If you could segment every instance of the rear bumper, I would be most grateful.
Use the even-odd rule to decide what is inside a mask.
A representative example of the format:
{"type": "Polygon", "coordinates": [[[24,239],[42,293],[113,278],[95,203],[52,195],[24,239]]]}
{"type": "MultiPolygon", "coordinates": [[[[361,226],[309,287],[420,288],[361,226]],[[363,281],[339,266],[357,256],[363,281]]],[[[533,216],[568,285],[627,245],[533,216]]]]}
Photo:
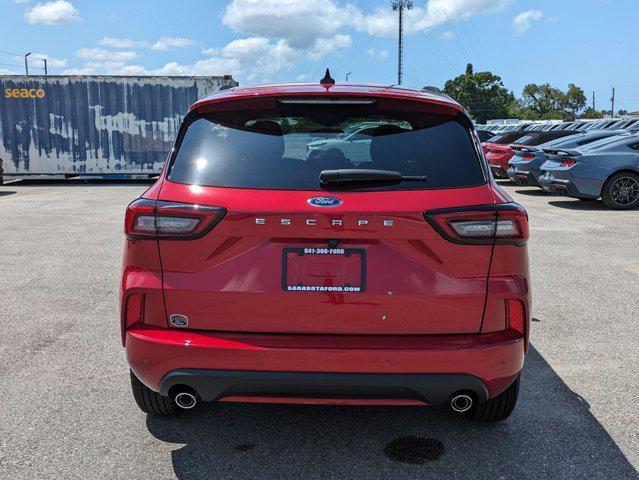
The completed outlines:
{"type": "Polygon", "coordinates": [[[502,166],[494,164],[489,164],[492,173],[495,178],[508,178],[507,171],[502,166]]]}
{"type": "Polygon", "coordinates": [[[518,184],[534,186],[540,186],[536,175],[531,171],[521,169],[514,167],[510,167],[507,171],[507,175],[509,179],[518,184]]]}
{"type": "Polygon", "coordinates": [[[478,401],[485,401],[488,397],[488,391],[484,383],[476,377],[470,375],[448,374],[374,374],[241,371],[183,369],[169,372],[161,380],[159,390],[162,395],[169,395],[173,387],[187,386],[195,390],[203,401],[250,401],[254,399],[264,402],[284,398],[295,403],[299,403],[306,399],[324,400],[328,403],[334,403],[339,399],[348,400],[344,403],[361,403],[364,399],[374,403],[394,404],[399,403],[445,405],[455,392],[472,392],[478,401]]]}
{"type": "Polygon", "coordinates": [[[151,389],[165,393],[171,386],[179,384],[193,387],[204,400],[223,400],[229,397],[304,397],[413,400],[434,404],[444,402],[453,391],[472,390],[479,399],[494,397],[510,385],[524,365],[524,340],[504,332],[476,335],[438,335],[428,336],[246,334],[195,331],[155,328],[141,325],[127,330],[126,339],[127,360],[136,376],[151,389]]]}
{"type": "Polygon", "coordinates": [[[590,198],[595,199],[599,196],[594,196],[580,191],[572,180],[556,178],[551,175],[543,175],[539,177],[539,183],[542,189],[547,192],[558,195],[568,196],[578,198],[590,198]]]}

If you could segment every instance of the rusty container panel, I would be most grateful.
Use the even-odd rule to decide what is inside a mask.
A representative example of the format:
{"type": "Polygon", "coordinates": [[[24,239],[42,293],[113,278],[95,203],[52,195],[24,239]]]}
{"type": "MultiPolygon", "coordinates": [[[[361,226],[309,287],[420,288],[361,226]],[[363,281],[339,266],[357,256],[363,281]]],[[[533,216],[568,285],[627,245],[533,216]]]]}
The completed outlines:
{"type": "Polygon", "coordinates": [[[195,100],[218,90],[224,84],[238,85],[230,76],[208,77],[139,77],[105,76],[12,76],[0,76],[0,156],[3,160],[5,174],[139,174],[158,173],[168,152],[172,146],[181,122],[189,107],[195,100]]]}

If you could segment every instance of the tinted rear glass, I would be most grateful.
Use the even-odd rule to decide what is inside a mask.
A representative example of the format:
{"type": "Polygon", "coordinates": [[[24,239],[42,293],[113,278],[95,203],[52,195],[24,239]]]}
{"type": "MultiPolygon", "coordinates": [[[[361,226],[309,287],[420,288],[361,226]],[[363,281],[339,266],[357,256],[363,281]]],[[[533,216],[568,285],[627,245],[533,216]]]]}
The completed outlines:
{"type": "Polygon", "coordinates": [[[397,171],[405,175],[426,176],[427,182],[403,182],[397,185],[368,187],[367,190],[408,190],[475,186],[486,182],[469,129],[457,118],[446,114],[432,114],[412,111],[382,110],[378,106],[278,104],[275,108],[260,110],[226,110],[202,115],[191,120],[179,143],[168,178],[178,183],[225,187],[294,190],[318,190],[320,171],[335,169],[376,169],[397,171]]]}

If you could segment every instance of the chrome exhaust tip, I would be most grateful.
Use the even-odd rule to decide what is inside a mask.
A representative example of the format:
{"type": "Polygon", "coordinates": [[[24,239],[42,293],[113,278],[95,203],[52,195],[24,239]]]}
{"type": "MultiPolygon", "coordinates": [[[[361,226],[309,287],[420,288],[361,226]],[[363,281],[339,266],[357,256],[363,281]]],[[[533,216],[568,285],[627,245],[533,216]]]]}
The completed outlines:
{"type": "Polygon", "coordinates": [[[187,392],[181,392],[176,395],[174,399],[175,403],[178,407],[182,409],[187,410],[194,408],[197,404],[197,400],[196,396],[191,393],[187,392]]]}
{"type": "Polygon", "coordinates": [[[467,394],[454,394],[450,401],[450,406],[453,411],[457,413],[463,413],[468,412],[472,408],[473,404],[473,400],[471,396],[467,394]]]}

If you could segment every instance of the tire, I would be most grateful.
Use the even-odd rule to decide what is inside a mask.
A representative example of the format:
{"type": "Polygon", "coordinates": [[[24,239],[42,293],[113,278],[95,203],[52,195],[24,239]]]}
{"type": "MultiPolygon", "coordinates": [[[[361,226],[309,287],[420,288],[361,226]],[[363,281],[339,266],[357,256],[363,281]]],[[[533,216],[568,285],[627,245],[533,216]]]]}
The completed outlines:
{"type": "Polygon", "coordinates": [[[608,208],[623,210],[636,208],[639,204],[639,175],[631,172],[620,172],[610,177],[605,183],[602,189],[601,196],[603,202],[608,208]],[[619,193],[620,186],[624,186],[629,192],[627,196],[621,196],[619,193]]]}
{"type": "Polygon", "coordinates": [[[510,416],[517,402],[520,383],[520,376],[503,392],[497,396],[484,402],[480,402],[469,415],[472,420],[483,422],[495,422],[504,420],[510,416]]]}
{"type": "Polygon", "coordinates": [[[133,396],[139,408],[145,413],[150,415],[163,417],[174,416],[178,414],[178,410],[172,399],[168,396],[164,396],[150,389],[145,385],[130,371],[131,384],[133,396]]]}

